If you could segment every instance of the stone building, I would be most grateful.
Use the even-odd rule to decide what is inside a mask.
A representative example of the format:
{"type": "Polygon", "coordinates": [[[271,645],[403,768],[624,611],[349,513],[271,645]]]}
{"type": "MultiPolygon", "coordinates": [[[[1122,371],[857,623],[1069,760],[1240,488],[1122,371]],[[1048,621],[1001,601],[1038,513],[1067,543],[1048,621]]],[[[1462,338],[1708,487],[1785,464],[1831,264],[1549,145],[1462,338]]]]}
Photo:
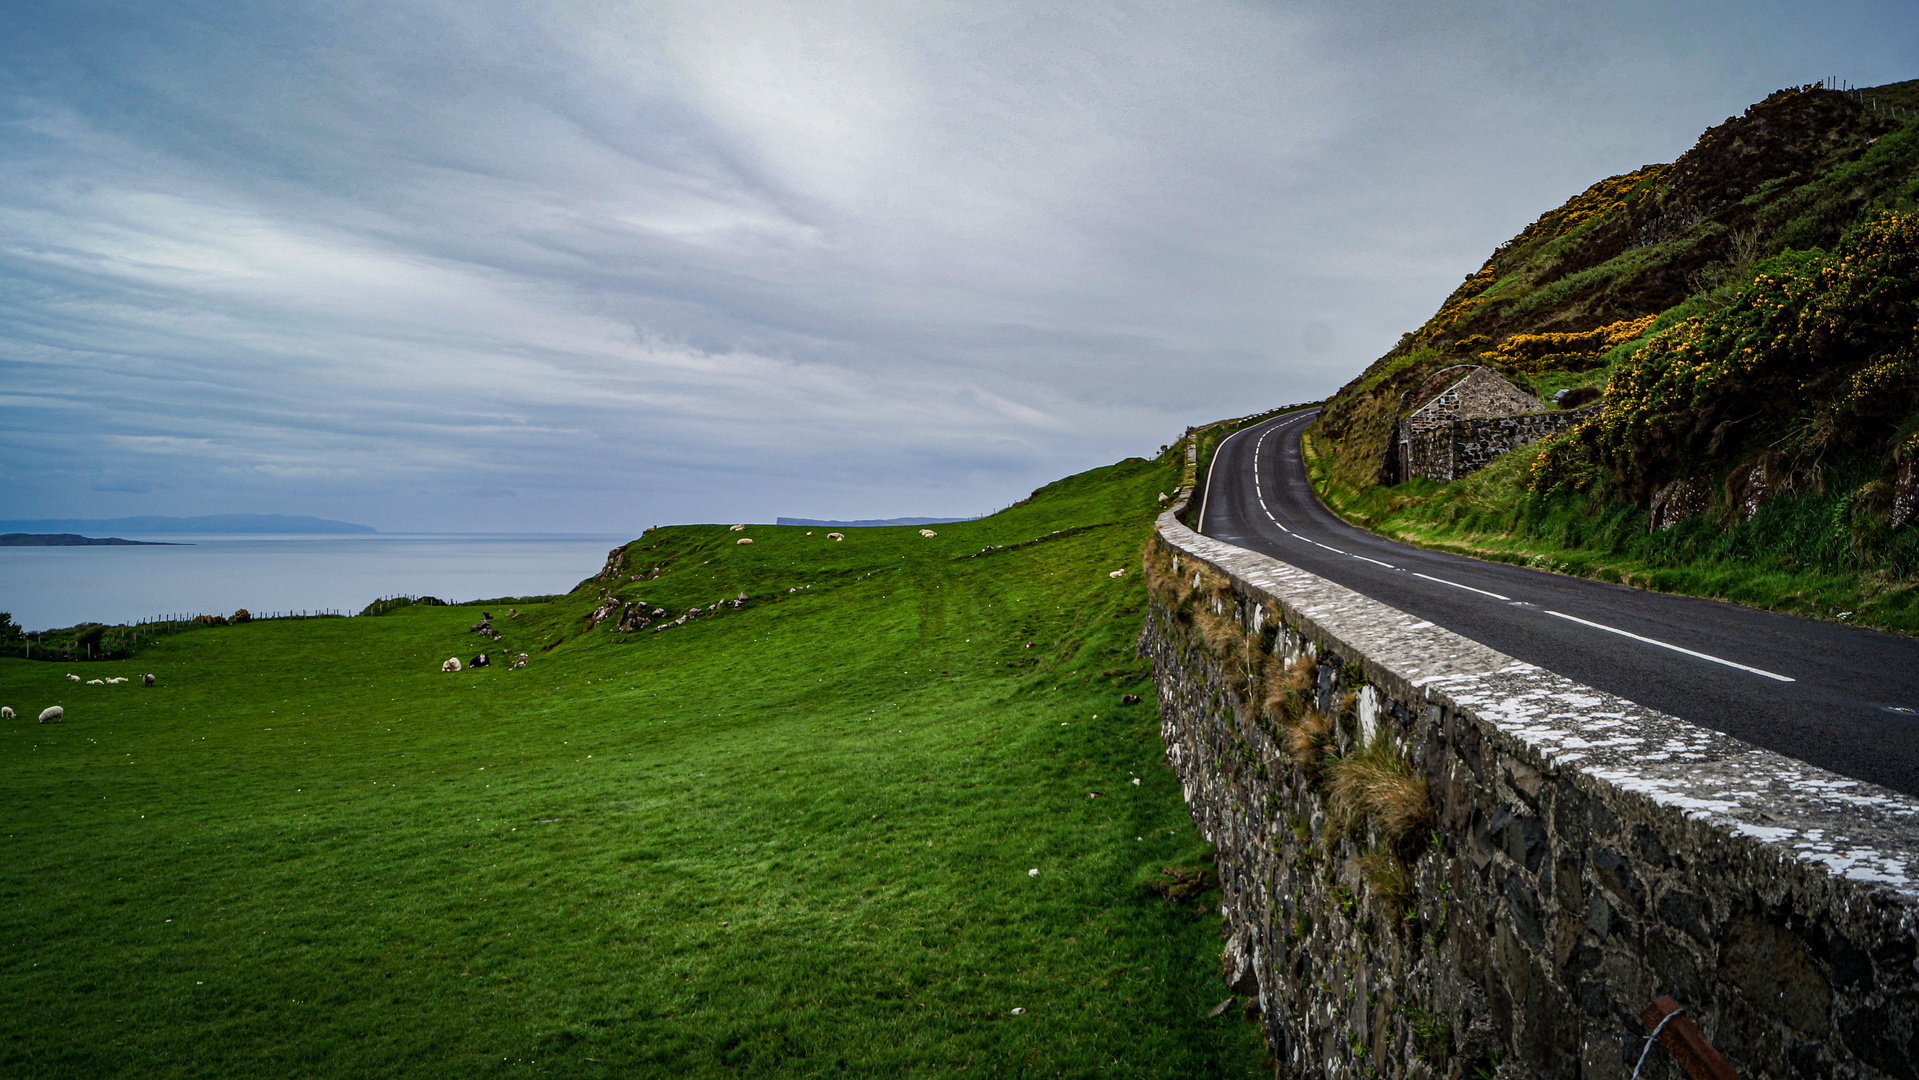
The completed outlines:
{"type": "Polygon", "coordinates": [[[1398,422],[1388,480],[1393,483],[1420,476],[1445,483],[1469,475],[1501,454],[1567,428],[1596,410],[1553,411],[1487,366],[1461,365],[1439,371],[1408,398],[1422,403],[1398,422]]]}

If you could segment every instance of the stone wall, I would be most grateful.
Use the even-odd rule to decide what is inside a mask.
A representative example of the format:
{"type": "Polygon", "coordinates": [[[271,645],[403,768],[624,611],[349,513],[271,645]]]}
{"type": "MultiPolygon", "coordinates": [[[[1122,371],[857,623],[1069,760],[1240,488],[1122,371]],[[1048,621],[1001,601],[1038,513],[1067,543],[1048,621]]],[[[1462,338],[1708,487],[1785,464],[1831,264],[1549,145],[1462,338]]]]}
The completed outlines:
{"type": "MultiPolygon", "coordinates": [[[[1284,1077],[1631,1077],[1647,1031],[1636,1017],[1660,993],[1674,996],[1741,1077],[1913,1077],[1919,1074],[1919,801],[1847,779],[1655,712],[1512,659],[1276,560],[1193,534],[1167,512],[1145,557],[1152,597],[1138,647],[1155,665],[1166,751],[1199,826],[1219,852],[1228,981],[1253,1000],[1284,1077]],[[1398,791],[1418,793],[1428,822],[1399,837],[1354,807],[1339,764],[1365,752],[1402,770],[1398,791]]],[[[1643,1077],[1681,1076],[1662,1048],[1652,1049],[1643,1077]]]]}
{"type": "Polygon", "coordinates": [[[1509,451],[1567,429],[1599,412],[1601,406],[1595,405],[1579,409],[1504,416],[1455,419],[1420,433],[1402,429],[1399,443],[1401,480],[1418,476],[1445,483],[1465,477],[1509,451]]]}
{"type": "Polygon", "coordinates": [[[1491,369],[1483,366],[1472,366],[1464,369],[1464,375],[1441,392],[1413,410],[1402,423],[1402,429],[1413,436],[1441,428],[1458,418],[1499,416],[1540,410],[1541,404],[1535,396],[1520,389],[1491,369]]]}

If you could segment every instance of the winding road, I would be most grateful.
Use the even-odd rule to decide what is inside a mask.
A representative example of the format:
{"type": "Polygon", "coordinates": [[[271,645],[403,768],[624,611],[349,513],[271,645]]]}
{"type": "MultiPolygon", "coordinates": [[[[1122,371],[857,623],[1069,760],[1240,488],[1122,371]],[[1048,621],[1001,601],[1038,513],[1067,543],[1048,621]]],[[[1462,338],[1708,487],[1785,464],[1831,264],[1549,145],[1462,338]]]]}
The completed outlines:
{"type": "Polygon", "coordinates": [[[1301,431],[1318,413],[1312,409],[1285,414],[1235,433],[1219,444],[1199,489],[1198,532],[1282,560],[1531,664],[1825,769],[1919,796],[1919,640],[1709,600],[1669,595],[1419,549],[1349,526],[1320,504],[1307,479],[1299,445],[1301,431]]]}

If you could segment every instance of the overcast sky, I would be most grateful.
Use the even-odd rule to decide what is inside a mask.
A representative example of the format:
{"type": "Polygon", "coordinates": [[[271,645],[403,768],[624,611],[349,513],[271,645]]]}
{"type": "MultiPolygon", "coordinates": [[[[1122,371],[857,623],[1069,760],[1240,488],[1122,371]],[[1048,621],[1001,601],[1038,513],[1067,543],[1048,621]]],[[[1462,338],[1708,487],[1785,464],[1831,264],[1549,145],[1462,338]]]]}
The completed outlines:
{"type": "Polygon", "coordinates": [[[1048,480],[1160,447],[1188,425],[1327,394],[1415,326],[1503,239],[1596,179],[1681,154],[1701,131],[1776,88],[1832,75],[1865,85],[1919,76],[1919,10],[1911,4],[1306,4],[680,3],[184,3],[0,5],[0,518],[268,512],[319,514],[392,529],[635,532],[654,522],[985,513],[1048,480]]]}

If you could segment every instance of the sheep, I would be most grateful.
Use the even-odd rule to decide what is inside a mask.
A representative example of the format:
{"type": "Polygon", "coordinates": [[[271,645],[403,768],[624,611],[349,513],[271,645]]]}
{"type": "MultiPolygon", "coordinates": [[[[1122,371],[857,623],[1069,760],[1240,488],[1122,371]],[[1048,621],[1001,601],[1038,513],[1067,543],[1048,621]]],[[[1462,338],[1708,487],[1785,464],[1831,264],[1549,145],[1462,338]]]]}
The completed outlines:
{"type": "Polygon", "coordinates": [[[115,685],[129,681],[127,677],[113,677],[105,680],[108,685],[115,685]]]}
{"type": "Polygon", "coordinates": [[[443,662],[441,670],[445,673],[455,673],[462,670],[462,665],[460,660],[456,657],[450,658],[443,662]]]}
{"type": "Polygon", "coordinates": [[[146,673],[141,676],[144,685],[149,687],[155,685],[155,675],[151,673],[146,673]]]}
{"type": "Polygon", "coordinates": [[[1117,579],[1123,577],[1125,573],[1125,569],[1120,569],[1109,573],[1109,578],[1117,579]]]}
{"type": "Polygon", "coordinates": [[[15,718],[14,711],[9,707],[0,707],[0,719],[11,720],[15,718]]]}
{"type": "Polygon", "coordinates": [[[750,538],[742,538],[736,541],[736,545],[750,545],[755,542],[750,538]]]}
{"type": "Polygon", "coordinates": [[[67,680],[74,682],[81,682],[82,680],[80,676],[69,673],[66,676],[67,680]]]}
{"type": "Polygon", "coordinates": [[[472,668],[476,669],[490,666],[490,661],[486,653],[481,653],[476,655],[469,665],[472,668]]]}
{"type": "Polygon", "coordinates": [[[729,527],[731,531],[742,531],[746,528],[745,524],[735,524],[729,527]]]}
{"type": "Polygon", "coordinates": [[[924,538],[933,538],[937,536],[937,533],[933,530],[923,528],[919,530],[919,534],[924,538]]]}
{"type": "Polygon", "coordinates": [[[100,679],[93,679],[85,681],[87,685],[104,685],[104,680],[100,679]]]}
{"type": "Polygon", "coordinates": [[[39,717],[38,723],[46,723],[62,722],[64,714],[63,707],[56,705],[43,710],[39,717]]]}
{"type": "Polygon", "coordinates": [[[830,532],[826,535],[828,539],[834,541],[841,541],[845,538],[843,534],[838,532],[830,532]]]}

